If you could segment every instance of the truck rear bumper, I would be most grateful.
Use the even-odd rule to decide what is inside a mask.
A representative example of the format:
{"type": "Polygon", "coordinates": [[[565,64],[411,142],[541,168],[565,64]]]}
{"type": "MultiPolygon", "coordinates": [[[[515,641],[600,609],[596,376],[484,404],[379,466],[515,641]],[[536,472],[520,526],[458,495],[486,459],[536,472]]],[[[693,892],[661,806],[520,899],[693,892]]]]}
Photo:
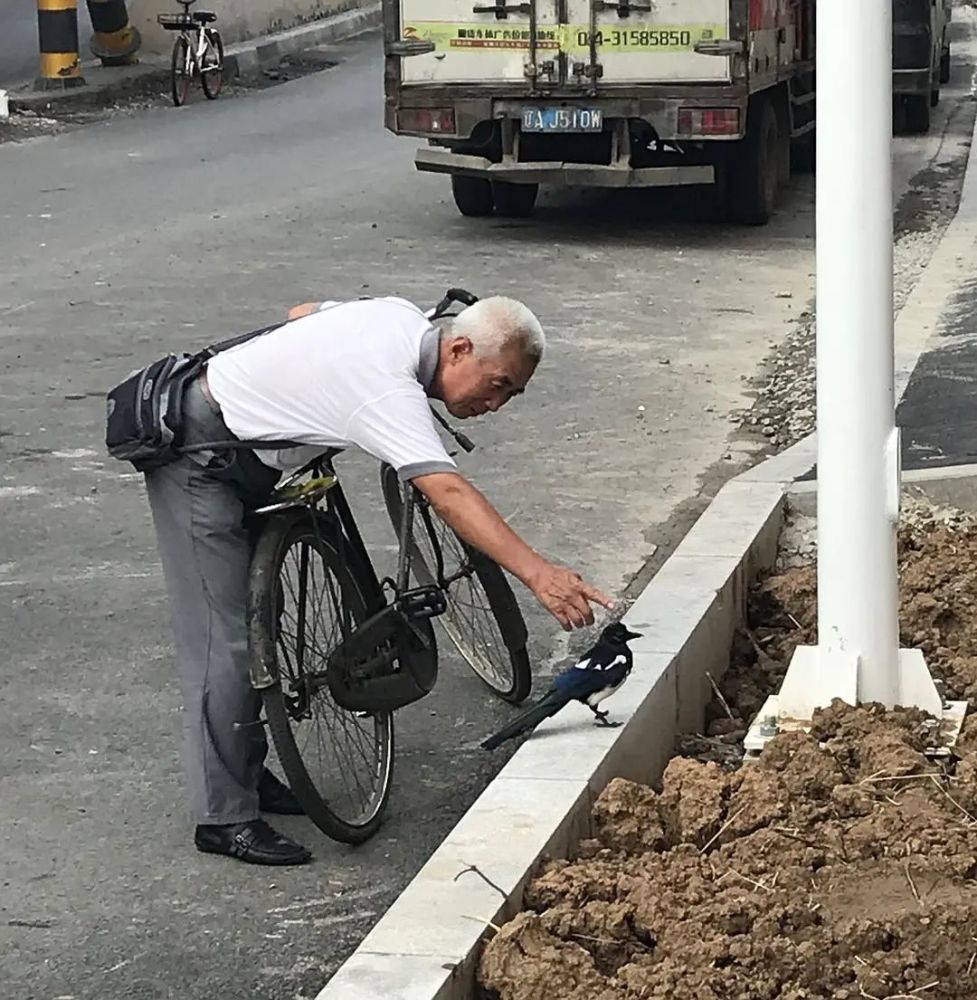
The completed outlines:
{"type": "Polygon", "coordinates": [[[565,187],[577,186],[618,188],[633,187],[656,187],[711,184],[715,179],[714,166],[702,165],[632,168],[626,162],[610,165],[598,165],[547,161],[533,162],[504,161],[498,164],[477,155],[462,154],[435,147],[418,149],[415,158],[415,166],[419,171],[463,175],[514,183],[541,183],[565,187]]]}

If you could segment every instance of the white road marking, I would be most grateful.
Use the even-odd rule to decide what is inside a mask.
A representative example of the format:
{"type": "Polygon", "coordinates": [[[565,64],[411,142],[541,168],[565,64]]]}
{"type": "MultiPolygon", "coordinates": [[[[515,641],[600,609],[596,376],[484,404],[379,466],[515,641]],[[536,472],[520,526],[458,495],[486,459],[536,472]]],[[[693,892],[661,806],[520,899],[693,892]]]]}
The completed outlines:
{"type": "Polygon", "coordinates": [[[9,580],[0,580],[0,588],[27,586],[31,587],[60,585],[91,581],[97,579],[108,579],[115,580],[157,578],[162,576],[161,570],[147,571],[133,571],[121,572],[111,567],[91,567],[78,573],[66,575],[21,578],[9,580]]]}

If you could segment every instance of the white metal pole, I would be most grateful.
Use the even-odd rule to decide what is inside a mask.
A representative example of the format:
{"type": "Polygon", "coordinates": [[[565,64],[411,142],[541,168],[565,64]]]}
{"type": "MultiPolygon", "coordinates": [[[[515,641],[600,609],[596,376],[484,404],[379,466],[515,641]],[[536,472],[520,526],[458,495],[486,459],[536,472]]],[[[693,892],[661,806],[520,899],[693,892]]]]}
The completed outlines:
{"type": "Polygon", "coordinates": [[[818,469],[818,654],[860,660],[858,698],[894,706],[899,693],[896,528],[898,513],[898,443],[895,431],[892,248],[892,0],[819,0],[817,30],[817,393],[818,469]]]}

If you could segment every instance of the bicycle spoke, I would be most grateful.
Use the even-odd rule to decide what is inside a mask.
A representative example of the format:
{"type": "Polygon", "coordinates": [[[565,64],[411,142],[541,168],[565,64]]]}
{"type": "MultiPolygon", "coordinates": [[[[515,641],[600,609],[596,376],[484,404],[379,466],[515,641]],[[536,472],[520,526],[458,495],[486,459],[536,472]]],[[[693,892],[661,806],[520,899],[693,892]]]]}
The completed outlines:
{"type": "Polygon", "coordinates": [[[384,725],[371,717],[364,719],[339,707],[332,699],[329,688],[317,682],[307,699],[301,694],[303,679],[309,675],[323,676],[329,656],[346,634],[343,617],[349,614],[344,590],[331,566],[321,556],[318,543],[312,537],[297,539],[283,556],[279,572],[281,602],[276,608],[280,673],[293,698],[298,694],[307,714],[290,719],[295,744],[308,775],[322,799],[334,814],[351,823],[365,822],[373,815],[383,798],[389,761],[390,746],[384,725]]]}
{"type": "Polygon", "coordinates": [[[429,533],[422,517],[415,525],[411,548],[420,558],[421,566],[417,568],[415,559],[415,577],[422,582],[433,582],[437,563],[435,544],[440,549],[444,563],[444,577],[452,581],[446,588],[447,611],[440,618],[440,624],[469,666],[493,687],[503,691],[511,689],[514,682],[512,660],[487,596],[472,566],[470,554],[446,522],[432,512],[430,520],[434,531],[429,533]]]}
{"type": "MultiPolygon", "coordinates": [[[[359,777],[359,769],[355,766],[342,766],[350,763],[348,756],[340,754],[340,746],[344,741],[337,731],[337,725],[345,731],[345,713],[340,710],[333,712],[330,706],[323,704],[321,700],[317,700],[314,710],[318,729],[321,720],[329,734],[332,755],[337,759],[338,767],[329,767],[329,773],[338,772],[344,786],[347,798],[358,806],[361,811],[368,808],[372,795],[370,791],[364,789],[359,777]],[[360,802],[349,782],[350,777],[354,781],[360,794],[360,802]]],[[[360,748],[361,755],[371,769],[372,763],[360,748]]]]}
{"type": "MultiPolygon", "coordinates": [[[[327,713],[323,705],[317,701],[313,708],[318,744],[320,752],[319,757],[320,765],[326,753],[325,747],[336,747],[336,735],[329,718],[332,713],[327,713]],[[322,728],[323,724],[328,734],[325,746],[322,741],[322,728]]],[[[341,766],[337,767],[328,766],[325,770],[328,774],[338,773],[344,787],[347,800],[353,798],[349,782],[349,772],[347,768],[341,766]]],[[[334,800],[334,796],[326,795],[327,799],[334,800]]],[[[336,751],[333,749],[333,757],[336,751]]]]}

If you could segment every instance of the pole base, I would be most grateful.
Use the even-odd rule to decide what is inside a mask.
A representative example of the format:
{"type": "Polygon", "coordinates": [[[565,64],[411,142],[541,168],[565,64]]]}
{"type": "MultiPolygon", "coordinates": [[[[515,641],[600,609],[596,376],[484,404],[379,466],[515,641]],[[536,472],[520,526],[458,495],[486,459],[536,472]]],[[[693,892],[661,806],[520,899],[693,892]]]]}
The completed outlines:
{"type": "Polygon", "coordinates": [[[80,75],[65,77],[40,77],[36,78],[33,84],[34,91],[60,91],[86,85],[86,80],[80,75]]]}
{"type": "Polygon", "coordinates": [[[794,718],[810,718],[816,708],[827,707],[835,697],[853,705],[865,702],[880,702],[888,709],[897,706],[916,707],[939,718],[944,701],[932,678],[921,650],[899,650],[895,674],[880,679],[867,677],[858,656],[850,653],[829,652],[821,647],[801,646],[796,649],[779,693],[782,715],[794,718]]]}
{"type": "Polygon", "coordinates": [[[866,691],[860,672],[859,657],[847,654],[830,653],[817,647],[799,646],[795,651],[779,693],[769,698],[753,723],[744,742],[748,754],[758,754],[770,739],[784,732],[809,730],[814,710],[827,707],[837,698],[852,706],[877,700],[890,709],[897,706],[919,708],[941,721],[940,737],[931,752],[935,754],[947,753],[959,735],[967,706],[966,702],[947,703],[931,675],[921,650],[900,649],[892,696],[887,699],[872,696],[871,691],[866,691]]]}
{"type": "MultiPolygon", "coordinates": [[[[809,732],[812,720],[791,718],[782,713],[779,695],[770,695],[752,724],[744,740],[744,761],[748,762],[756,759],[770,740],[777,736],[792,732],[809,732]]],[[[968,702],[946,702],[940,714],[941,725],[939,741],[926,748],[926,754],[931,757],[946,757],[950,755],[961,733],[968,707],[968,702]]]]}
{"type": "Polygon", "coordinates": [[[132,54],[124,56],[99,56],[102,66],[107,67],[113,67],[133,65],[138,65],[140,60],[137,55],[132,54]]]}
{"type": "Polygon", "coordinates": [[[89,42],[90,51],[99,58],[104,66],[114,66],[129,65],[138,63],[138,59],[135,54],[141,46],[141,34],[132,24],[115,32],[95,32],[89,42]]]}

